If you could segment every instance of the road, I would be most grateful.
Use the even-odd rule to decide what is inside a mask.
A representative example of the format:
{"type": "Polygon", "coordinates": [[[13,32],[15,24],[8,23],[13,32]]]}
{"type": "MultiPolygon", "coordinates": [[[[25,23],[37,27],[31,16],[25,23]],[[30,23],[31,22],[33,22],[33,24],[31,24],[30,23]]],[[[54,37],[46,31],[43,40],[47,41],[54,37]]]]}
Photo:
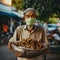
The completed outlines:
{"type": "MultiPolygon", "coordinates": [[[[16,57],[10,49],[8,49],[7,45],[3,45],[5,46],[0,46],[0,60],[17,60],[16,57]]],[[[45,60],[60,60],[60,54],[47,54],[47,59],[45,60]]]]}
{"type": "Polygon", "coordinates": [[[8,49],[9,48],[5,45],[6,46],[0,46],[0,60],[16,60],[16,58],[12,51],[8,49]]]}

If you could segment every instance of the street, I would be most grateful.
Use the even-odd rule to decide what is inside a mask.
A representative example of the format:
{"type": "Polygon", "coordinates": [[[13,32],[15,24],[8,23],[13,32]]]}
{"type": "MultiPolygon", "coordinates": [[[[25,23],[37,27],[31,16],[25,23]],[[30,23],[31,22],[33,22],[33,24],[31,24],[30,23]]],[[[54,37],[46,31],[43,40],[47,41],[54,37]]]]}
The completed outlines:
{"type": "MultiPolygon", "coordinates": [[[[0,60],[17,60],[15,56],[12,51],[8,49],[7,45],[3,45],[5,46],[0,46],[0,60]]],[[[60,54],[47,54],[47,59],[45,60],[60,60],[60,54]]]]}
{"type": "Polygon", "coordinates": [[[0,60],[16,60],[16,58],[13,53],[13,52],[9,50],[7,46],[6,45],[4,46],[0,46],[0,60]]]}

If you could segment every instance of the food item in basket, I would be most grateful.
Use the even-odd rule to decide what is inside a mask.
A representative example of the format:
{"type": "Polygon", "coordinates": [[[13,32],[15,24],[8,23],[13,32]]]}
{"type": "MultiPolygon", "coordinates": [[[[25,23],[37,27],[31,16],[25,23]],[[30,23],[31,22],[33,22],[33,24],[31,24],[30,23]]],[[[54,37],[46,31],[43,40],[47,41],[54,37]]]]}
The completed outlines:
{"type": "Polygon", "coordinates": [[[32,40],[25,39],[27,40],[23,40],[17,43],[17,44],[15,45],[20,46],[32,49],[33,50],[41,50],[39,49],[43,48],[43,46],[41,42],[36,40],[30,39],[32,40]]]}

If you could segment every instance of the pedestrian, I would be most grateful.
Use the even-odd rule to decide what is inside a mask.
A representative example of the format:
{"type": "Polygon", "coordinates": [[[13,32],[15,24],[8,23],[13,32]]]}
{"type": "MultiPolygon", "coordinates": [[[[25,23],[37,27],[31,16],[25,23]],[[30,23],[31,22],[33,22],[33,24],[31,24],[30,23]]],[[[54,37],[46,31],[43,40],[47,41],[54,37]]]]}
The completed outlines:
{"type": "Polygon", "coordinates": [[[48,37],[47,35],[47,39],[52,43],[50,44],[60,44],[60,37],[57,33],[57,28],[56,30],[50,31],[50,35],[48,37]]]}
{"type": "MultiPolygon", "coordinates": [[[[36,20],[37,17],[36,10],[32,8],[28,8],[24,11],[23,15],[24,13],[24,20],[26,23],[26,25],[20,26],[17,27],[13,36],[9,41],[8,46],[12,51],[13,49],[13,51],[18,58],[16,59],[21,60],[42,60],[42,58],[39,53],[40,51],[41,50],[37,50],[35,51],[34,49],[30,49],[29,47],[29,49],[24,47],[20,46],[19,47],[19,42],[26,40],[36,40],[41,42],[41,44],[45,46],[45,50],[47,48],[49,44],[48,43],[44,29],[42,27],[36,26],[34,24],[36,20]],[[17,50],[18,47],[19,48],[20,47],[19,52],[15,52],[15,50],[17,50]],[[15,47],[15,45],[16,45],[16,46],[15,47]],[[32,52],[31,53],[31,51],[32,51],[32,52]],[[30,56],[30,54],[31,54],[31,55],[30,56]],[[22,56],[21,57],[21,55],[22,55],[22,56]],[[34,57],[34,55],[35,55],[35,56],[34,57]],[[28,56],[28,57],[27,58],[27,56],[28,56]],[[15,48],[16,48],[16,49],[15,49],[15,48]]],[[[25,43],[25,42],[24,41],[24,43],[25,43]]],[[[26,43],[27,43],[27,42],[26,41],[26,43]]],[[[32,44],[33,44],[33,43],[32,42],[32,44]]],[[[39,46],[39,48],[40,48],[40,47],[39,46]]]]}

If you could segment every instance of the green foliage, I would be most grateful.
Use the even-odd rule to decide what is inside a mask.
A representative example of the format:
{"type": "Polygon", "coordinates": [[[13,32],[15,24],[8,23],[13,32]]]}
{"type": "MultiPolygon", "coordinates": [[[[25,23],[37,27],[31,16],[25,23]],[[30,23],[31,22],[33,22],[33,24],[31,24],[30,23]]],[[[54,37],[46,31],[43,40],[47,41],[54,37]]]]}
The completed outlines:
{"type": "Polygon", "coordinates": [[[34,8],[38,11],[38,16],[39,14],[38,19],[46,21],[49,21],[49,17],[53,14],[51,13],[55,13],[59,16],[57,17],[60,17],[60,0],[12,0],[13,6],[14,6],[18,9],[17,10],[21,9],[19,10],[24,10],[29,7],[33,7],[34,8]]]}
{"type": "Polygon", "coordinates": [[[21,9],[19,10],[23,9],[23,4],[24,0],[12,0],[12,4],[17,10],[21,9]]]}
{"type": "Polygon", "coordinates": [[[58,14],[53,13],[49,19],[49,22],[52,23],[57,23],[58,18],[57,15],[58,14]]]}

